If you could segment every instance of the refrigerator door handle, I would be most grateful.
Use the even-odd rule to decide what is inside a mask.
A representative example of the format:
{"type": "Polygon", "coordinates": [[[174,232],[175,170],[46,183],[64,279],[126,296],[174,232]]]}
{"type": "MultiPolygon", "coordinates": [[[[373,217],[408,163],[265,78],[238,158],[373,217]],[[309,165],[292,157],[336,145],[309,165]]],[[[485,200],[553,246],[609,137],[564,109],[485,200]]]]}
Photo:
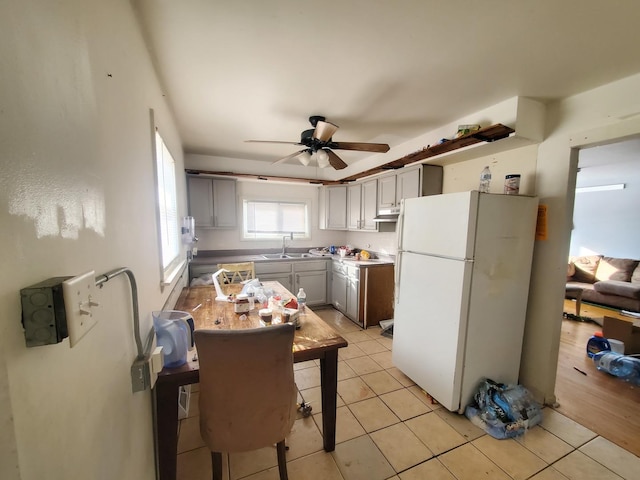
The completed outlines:
{"type": "Polygon", "coordinates": [[[396,258],[396,263],[394,271],[395,276],[394,280],[395,292],[395,303],[398,304],[400,299],[400,287],[399,283],[400,279],[400,273],[402,262],[402,251],[398,250],[396,258]]]}
{"type": "Polygon", "coordinates": [[[400,206],[400,212],[398,217],[396,226],[397,232],[396,239],[397,237],[397,250],[398,254],[402,250],[403,238],[403,234],[404,212],[404,199],[402,199],[400,206]]]}

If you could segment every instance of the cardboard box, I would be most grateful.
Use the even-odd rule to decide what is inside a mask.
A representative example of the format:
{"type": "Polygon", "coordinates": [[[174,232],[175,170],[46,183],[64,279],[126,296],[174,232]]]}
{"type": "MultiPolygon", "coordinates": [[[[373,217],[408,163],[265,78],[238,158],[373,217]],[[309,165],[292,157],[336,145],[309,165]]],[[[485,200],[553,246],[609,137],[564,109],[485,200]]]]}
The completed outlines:
{"type": "Polygon", "coordinates": [[[624,342],[624,351],[625,355],[636,354],[640,353],[640,326],[638,326],[633,322],[612,317],[604,316],[602,332],[604,337],[616,339],[624,342]]]}

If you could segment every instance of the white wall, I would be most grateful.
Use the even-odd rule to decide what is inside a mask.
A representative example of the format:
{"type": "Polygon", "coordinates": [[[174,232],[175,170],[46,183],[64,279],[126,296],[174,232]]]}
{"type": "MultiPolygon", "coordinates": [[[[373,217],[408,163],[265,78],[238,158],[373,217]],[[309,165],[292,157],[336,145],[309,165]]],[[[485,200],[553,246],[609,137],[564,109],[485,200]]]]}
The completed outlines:
{"type": "MultiPolygon", "coordinates": [[[[92,269],[98,274],[126,265],[137,277],[143,332],[151,328],[151,311],[162,307],[171,289],[160,290],[151,131],[149,108],[153,109],[161,133],[176,158],[178,171],[183,169],[181,145],[145,47],[129,1],[122,0],[6,0],[0,16],[0,69],[3,83],[0,92],[0,249],[2,256],[0,319],[0,475],[3,480],[26,479],[155,479],[150,392],[131,393],[130,367],[135,357],[129,284],[123,275],[112,279],[99,292],[98,325],[72,350],[67,340],[55,345],[26,348],[21,323],[20,289],[54,276],[79,274],[92,269]]],[[[180,215],[186,214],[184,178],[179,178],[180,215]]]]}
{"type": "Polygon", "coordinates": [[[623,184],[625,188],[621,190],[600,191],[576,193],[574,205],[573,226],[570,251],[570,255],[585,255],[598,254],[623,258],[640,258],[640,214],[637,207],[640,203],[640,139],[580,150],[579,163],[580,170],[576,182],[576,187],[623,184]]]}
{"type": "MultiPolygon", "coordinates": [[[[318,229],[318,186],[305,184],[267,181],[259,181],[240,179],[237,183],[236,191],[237,211],[237,228],[229,229],[219,229],[197,228],[196,233],[199,240],[197,246],[199,250],[242,249],[258,249],[281,248],[283,240],[242,240],[242,198],[260,199],[309,201],[311,206],[310,213],[311,238],[306,240],[296,239],[286,241],[287,247],[300,248],[307,248],[342,244],[346,232],[322,230],[318,229]]],[[[185,160],[186,168],[195,169],[192,155],[186,155],[185,160]]],[[[200,159],[207,156],[197,155],[200,159]]]]}
{"type": "Polygon", "coordinates": [[[520,379],[529,389],[549,403],[555,401],[554,391],[560,336],[562,307],[566,277],[566,260],[569,248],[575,181],[579,149],[637,135],[640,131],[640,99],[637,94],[640,84],[640,74],[630,77],[548,105],[547,112],[547,138],[539,145],[537,165],[536,191],[541,203],[548,206],[548,240],[536,242],[520,379]]]}

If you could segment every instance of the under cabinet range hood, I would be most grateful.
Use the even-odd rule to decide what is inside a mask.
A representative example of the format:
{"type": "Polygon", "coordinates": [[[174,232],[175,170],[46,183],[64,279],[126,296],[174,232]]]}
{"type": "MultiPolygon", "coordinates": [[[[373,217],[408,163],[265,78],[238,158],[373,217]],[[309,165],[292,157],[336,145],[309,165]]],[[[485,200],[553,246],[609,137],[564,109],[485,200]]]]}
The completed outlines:
{"type": "Polygon", "coordinates": [[[380,223],[389,222],[397,222],[400,211],[400,207],[393,207],[385,209],[380,209],[377,216],[372,221],[380,223]]]}

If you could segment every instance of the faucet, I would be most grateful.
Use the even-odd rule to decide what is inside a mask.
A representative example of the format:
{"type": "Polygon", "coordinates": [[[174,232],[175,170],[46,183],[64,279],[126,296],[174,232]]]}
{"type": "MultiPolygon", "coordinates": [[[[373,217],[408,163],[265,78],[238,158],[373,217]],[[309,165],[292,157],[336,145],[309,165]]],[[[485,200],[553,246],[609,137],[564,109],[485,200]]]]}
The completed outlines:
{"type": "Polygon", "coordinates": [[[285,255],[286,245],[286,238],[289,237],[290,237],[291,240],[293,240],[293,232],[292,232],[288,235],[283,236],[282,241],[282,255],[285,255]]]}

